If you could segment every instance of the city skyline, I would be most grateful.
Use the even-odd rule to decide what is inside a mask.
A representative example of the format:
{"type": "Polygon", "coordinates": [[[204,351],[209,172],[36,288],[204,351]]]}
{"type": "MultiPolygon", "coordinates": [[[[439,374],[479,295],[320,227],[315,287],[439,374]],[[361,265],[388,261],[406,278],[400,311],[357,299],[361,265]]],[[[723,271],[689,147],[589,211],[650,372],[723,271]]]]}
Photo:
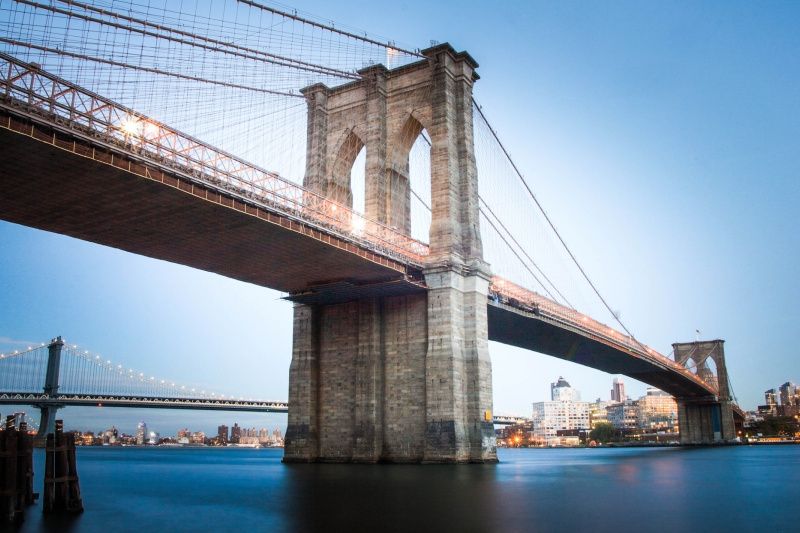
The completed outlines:
{"type": "MultiPolygon", "coordinates": [[[[788,347],[788,328],[798,319],[792,303],[799,295],[790,275],[799,248],[790,222],[798,193],[797,164],[790,155],[799,111],[790,91],[797,78],[777,86],[768,82],[784,77],[797,37],[786,32],[785,17],[737,4],[724,15],[702,5],[686,9],[606,7],[609,27],[584,33],[597,8],[542,7],[521,9],[500,39],[461,29],[468,15],[442,30],[444,8],[433,6],[432,22],[386,24],[377,10],[356,3],[340,7],[298,2],[298,8],[334,19],[361,12],[364,28],[424,46],[431,37],[449,41],[474,55],[481,64],[476,94],[581,260],[639,338],[667,353],[672,342],[692,339],[696,328],[705,336],[724,338],[733,387],[745,409],[755,408],[769,384],[798,379],[800,370],[788,347]],[[770,246],[783,243],[786,254],[774,259],[760,235],[771,233],[770,246]],[[504,92],[513,82],[530,85],[532,98],[504,92]],[[659,18],[667,29],[650,36],[635,26],[650,27],[659,18]],[[745,43],[744,33],[753,17],[762,31],[745,43]],[[711,23],[717,30],[716,39],[706,44],[698,39],[711,23]],[[766,315],[735,312],[741,307],[767,309],[766,315]],[[670,30],[684,36],[673,52],[670,30]],[[547,35],[548,21],[567,35],[547,35]],[[522,21],[543,30],[529,37],[522,21]],[[624,49],[629,42],[642,42],[641,51],[624,49]],[[520,58],[508,50],[526,50],[520,58]]],[[[9,305],[0,310],[0,350],[15,349],[59,335],[146,371],[233,393],[284,399],[291,348],[291,306],[279,293],[201,272],[6,223],[0,223],[0,281],[9,305]]],[[[590,398],[602,396],[611,375],[493,343],[495,412],[522,415],[533,391],[559,374],[570,374],[590,398]]],[[[501,8],[479,24],[496,28],[508,13],[501,8]]],[[[631,397],[640,395],[646,386],[626,380],[631,397]]],[[[74,411],[90,421],[97,410],[74,411]]]]}

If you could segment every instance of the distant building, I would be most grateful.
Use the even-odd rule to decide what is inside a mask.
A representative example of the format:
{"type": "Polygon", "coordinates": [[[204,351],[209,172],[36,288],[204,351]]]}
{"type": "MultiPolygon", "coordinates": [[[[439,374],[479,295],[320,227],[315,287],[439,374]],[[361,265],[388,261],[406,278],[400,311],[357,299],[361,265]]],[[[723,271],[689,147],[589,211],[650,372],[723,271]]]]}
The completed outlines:
{"type": "Polygon", "coordinates": [[[625,391],[624,382],[618,378],[614,378],[612,383],[611,396],[611,401],[617,403],[624,402],[627,398],[625,391]]]}
{"type": "Polygon", "coordinates": [[[234,423],[234,425],[231,429],[230,442],[233,443],[239,443],[240,439],[242,435],[242,430],[238,425],[238,423],[234,423]]]}
{"type": "Polygon", "coordinates": [[[112,445],[117,444],[118,438],[118,431],[113,425],[112,427],[104,431],[101,436],[103,446],[104,445],[112,445]]]}
{"type": "Polygon", "coordinates": [[[564,378],[560,376],[557,382],[551,383],[551,401],[570,401],[568,402],[580,401],[580,393],[576,389],[572,388],[564,378]]]}
{"type": "Polygon", "coordinates": [[[612,424],[615,428],[624,430],[629,429],[635,429],[638,425],[638,418],[637,405],[636,401],[626,400],[622,402],[610,404],[607,408],[607,412],[608,422],[612,424]]]}
{"type": "Polygon", "coordinates": [[[779,387],[780,398],[780,402],[782,406],[795,406],[797,401],[797,394],[798,390],[794,383],[790,382],[787,382],[779,387]]]}
{"type": "Polygon", "coordinates": [[[584,430],[589,429],[589,402],[581,402],[579,392],[571,387],[562,376],[556,382],[551,384],[551,402],[537,402],[533,404],[532,422],[532,434],[533,440],[549,445],[573,445],[578,444],[578,439],[564,433],[564,430],[584,430]],[[558,431],[563,432],[559,437],[558,431]]]}
{"type": "Polygon", "coordinates": [[[638,399],[636,403],[637,417],[637,426],[642,429],[651,430],[673,431],[677,429],[678,422],[677,417],[677,402],[672,396],[658,389],[651,387],[647,389],[646,395],[638,399]]]}
{"type": "Polygon", "coordinates": [[[776,407],[778,403],[777,400],[776,390],[774,388],[768,390],[764,392],[765,398],[765,405],[770,406],[774,406],[776,407]]]}
{"type": "Polygon", "coordinates": [[[596,401],[589,404],[589,425],[592,430],[599,424],[608,422],[607,411],[607,407],[610,403],[599,398],[596,401]]]}
{"type": "Polygon", "coordinates": [[[218,428],[217,435],[219,443],[223,445],[227,443],[229,439],[228,434],[228,426],[224,425],[220,425],[218,428]]]}
{"type": "Polygon", "coordinates": [[[148,432],[147,429],[147,424],[143,421],[138,424],[137,428],[136,437],[136,445],[143,445],[147,443],[148,432]]]}

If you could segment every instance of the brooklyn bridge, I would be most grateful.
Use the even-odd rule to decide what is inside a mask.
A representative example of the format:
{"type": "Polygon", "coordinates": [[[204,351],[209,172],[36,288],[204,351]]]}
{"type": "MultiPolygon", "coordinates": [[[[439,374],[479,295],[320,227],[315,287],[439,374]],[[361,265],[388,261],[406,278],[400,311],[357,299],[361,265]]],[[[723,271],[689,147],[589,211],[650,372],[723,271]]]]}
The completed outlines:
{"type": "Polygon", "coordinates": [[[735,438],[734,417],[740,414],[730,391],[722,340],[675,343],[672,355],[663,355],[636,337],[610,307],[547,214],[473,95],[479,67],[473,56],[444,43],[414,50],[364,37],[250,1],[231,2],[265,28],[253,34],[251,21],[191,32],[167,11],[144,14],[98,3],[7,1],[11,18],[0,35],[0,219],[203,270],[283,292],[293,304],[293,344],[287,401],[266,402],[201,394],[86,358],[66,347],[64,360],[79,361],[81,370],[60,372],[63,340],[1,358],[0,401],[40,406],[44,432],[59,407],[71,404],[289,411],[284,461],[393,462],[496,462],[489,340],[504,343],[642,381],[677,397],[682,444],[725,442],[735,438]],[[578,283],[585,283],[608,313],[606,320],[588,315],[573,307],[561,275],[526,230],[536,220],[571,263],[578,283]],[[247,135],[254,117],[266,134],[247,135]],[[215,111],[237,101],[238,113],[215,111]],[[270,111],[246,116],[255,104],[270,111]]]}

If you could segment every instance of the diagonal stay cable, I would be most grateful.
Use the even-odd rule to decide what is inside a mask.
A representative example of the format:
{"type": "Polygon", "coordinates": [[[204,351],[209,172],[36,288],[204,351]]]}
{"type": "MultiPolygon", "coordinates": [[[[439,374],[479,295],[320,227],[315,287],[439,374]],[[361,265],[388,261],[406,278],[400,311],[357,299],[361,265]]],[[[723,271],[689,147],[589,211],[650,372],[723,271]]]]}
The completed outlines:
{"type": "Polygon", "coordinates": [[[646,349],[635,337],[620,319],[610,306],[594,284],[560,234],[533,192],[509,154],[496,132],[488,121],[481,108],[473,97],[473,103],[475,107],[509,162],[530,196],[567,252],[570,257],[594,292],[615,320],[625,331],[632,339],[644,349],[646,349]]]}
{"type": "MultiPolygon", "coordinates": [[[[531,257],[484,199],[479,194],[478,199],[486,208],[492,216],[530,262],[537,271],[543,277],[570,308],[575,309],[574,307],[531,257]]],[[[558,301],[547,288],[530,269],[525,262],[514,250],[502,234],[492,222],[483,209],[479,208],[479,210],[484,216],[493,228],[521,263],[554,301],[558,301]]],[[[417,194],[412,188],[411,190],[412,194],[430,211],[431,209],[417,194]]],[[[420,135],[430,148],[431,142],[424,133],[420,135]]]]}

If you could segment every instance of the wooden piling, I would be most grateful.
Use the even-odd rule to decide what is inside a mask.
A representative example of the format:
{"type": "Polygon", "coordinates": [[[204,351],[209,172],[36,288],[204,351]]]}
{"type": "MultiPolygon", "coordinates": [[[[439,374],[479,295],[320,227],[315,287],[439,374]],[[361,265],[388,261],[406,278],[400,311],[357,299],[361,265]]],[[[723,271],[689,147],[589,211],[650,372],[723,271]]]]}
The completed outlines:
{"type": "Polygon", "coordinates": [[[63,434],[63,421],[56,419],[55,432],[47,435],[43,511],[47,513],[81,513],[83,509],[76,464],[75,444],[74,433],[63,434]]]}
{"type": "Polygon", "coordinates": [[[19,431],[15,427],[15,416],[7,416],[5,428],[0,429],[0,522],[21,522],[24,517],[24,506],[32,504],[36,496],[33,492],[33,464],[32,460],[33,450],[31,437],[27,432],[27,427],[25,423],[20,424],[19,431]]]}

